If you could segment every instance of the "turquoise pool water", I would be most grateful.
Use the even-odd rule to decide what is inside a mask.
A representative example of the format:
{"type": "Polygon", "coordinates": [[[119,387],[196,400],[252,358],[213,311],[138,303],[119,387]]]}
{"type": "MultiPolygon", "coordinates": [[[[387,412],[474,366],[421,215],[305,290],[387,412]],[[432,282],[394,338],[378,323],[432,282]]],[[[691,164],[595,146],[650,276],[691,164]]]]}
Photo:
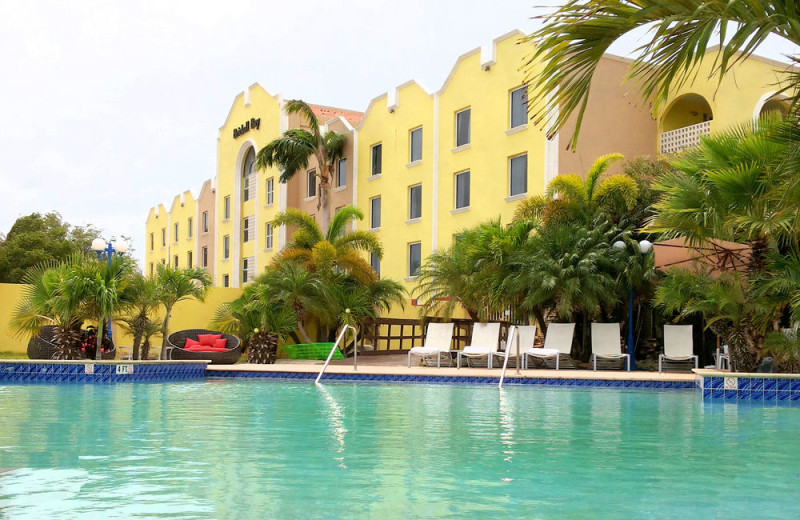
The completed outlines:
{"type": "Polygon", "coordinates": [[[0,518],[401,518],[794,518],[800,499],[800,409],[702,402],[693,392],[646,392],[512,387],[506,388],[435,385],[369,385],[331,384],[318,388],[307,382],[211,381],[202,383],[158,384],[0,386],[0,518]]]}

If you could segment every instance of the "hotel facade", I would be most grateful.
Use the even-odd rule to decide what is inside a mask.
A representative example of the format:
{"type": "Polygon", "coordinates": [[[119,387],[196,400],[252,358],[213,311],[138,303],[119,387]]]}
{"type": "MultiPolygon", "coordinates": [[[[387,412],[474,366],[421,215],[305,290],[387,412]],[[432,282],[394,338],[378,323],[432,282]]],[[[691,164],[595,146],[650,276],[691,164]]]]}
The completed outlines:
{"type": "MultiPolygon", "coordinates": [[[[576,152],[566,149],[574,128],[574,115],[560,133],[547,140],[547,128],[531,125],[527,113],[525,74],[521,67],[534,48],[515,30],[459,57],[441,88],[430,92],[413,79],[371,100],[363,112],[311,105],[325,130],[333,130],[348,137],[344,153],[331,174],[331,213],[348,204],[358,206],[366,216],[353,227],[377,234],[384,246],[384,259],[369,258],[375,271],[414,288],[414,272],[432,251],[449,247],[458,232],[493,218],[508,224],[520,199],[543,194],[548,183],[560,173],[584,174],[599,155],[616,152],[631,160],[644,155],[654,159],[695,145],[700,137],[758,117],[765,111],[787,112],[787,105],[777,90],[785,64],[757,57],[741,61],[721,84],[708,79],[713,56],[706,59],[694,82],[683,86],[655,113],[641,99],[635,82],[624,82],[630,60],[608,55],[601,60],[594,78],[576,152]]],[[[297,172],[288,183],[280,183],[278,168],[255,170],[255,153],[288,129],[304,127],[302,116],[286,113],[284,99],[255,84],[236,96],[218,135],[216,177],[204,181],[196,199],[189,190],[175,197],[168,210],[163,204],[151,208],[146,221],[145,274],[152,274],[159,262],[181,267],[198,266],[208,268],[216,286],[240,287],[264,271],[294,231],[272,226],[276,214],[294,207],[318,218],[316,160],[312,156],[306,169],[297,172]]]]}

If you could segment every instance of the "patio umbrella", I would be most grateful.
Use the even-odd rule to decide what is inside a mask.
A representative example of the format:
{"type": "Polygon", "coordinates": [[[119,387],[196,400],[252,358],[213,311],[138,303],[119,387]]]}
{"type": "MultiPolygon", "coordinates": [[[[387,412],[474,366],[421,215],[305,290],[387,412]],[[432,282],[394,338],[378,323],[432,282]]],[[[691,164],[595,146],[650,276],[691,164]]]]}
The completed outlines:
{"type": "Polygon", "coordinates": [[[748,267],[751,254],[750,246],[734,242],[712,239],[707,240],[696,246],[691,245],[686,238],[677,238],[652,244],[655,257],[655,269],[666,270],[673,267],[692,269],[709,270],[712,275],[717,275],[724,271],[731,271],[746,272],[748,267]]]}

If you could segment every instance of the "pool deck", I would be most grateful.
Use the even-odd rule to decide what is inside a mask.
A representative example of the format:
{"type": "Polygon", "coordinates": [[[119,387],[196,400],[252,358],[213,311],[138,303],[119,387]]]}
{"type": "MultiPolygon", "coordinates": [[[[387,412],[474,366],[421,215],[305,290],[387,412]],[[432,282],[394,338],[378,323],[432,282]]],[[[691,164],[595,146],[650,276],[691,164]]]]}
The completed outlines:
{"type": "MultiPolygon", "coordinates": [[[[359,356],[357,370],[353,368],[352,358],[330,362],[325,374],[348,375],[407,376],[436,377],[493,378],[500,378],[501,369],[444,367],[440,368],[415,365],[407,368],[407,355],[382,355],[378,356],[359,356]]],[[[648,381],[694,382],[696,375],[691,372],[665,372],[661,373],[645,371],[603,370],[596,371],[581,369],[530,369],[517,372],[515,368],[509,367],[506,372],[506,378],[593,380],[648,381]]],[[[324,361],[279,359],[277,363],[265,365],[259,364],[209,365],[208,370],[215,372],[251,372],[313,374],[319,373],[324,361]]]]}

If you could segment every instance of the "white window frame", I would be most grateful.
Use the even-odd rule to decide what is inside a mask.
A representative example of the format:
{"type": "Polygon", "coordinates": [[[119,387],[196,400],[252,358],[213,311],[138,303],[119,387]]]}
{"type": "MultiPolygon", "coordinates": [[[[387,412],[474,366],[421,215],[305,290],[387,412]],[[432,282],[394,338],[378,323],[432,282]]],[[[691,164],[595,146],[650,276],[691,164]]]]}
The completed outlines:
{"type": "Polygon", "coordinates": [[[312,170],[307,171],[307,198],[310,199],[316,197],[317,193],[316,170],[312,168],[312,170]]]}
{"type": "Polygon", "coordinates": [[[347,186],[347,158],[342,158],[337,161],[336,180],[336,188],[342,188],[347,186]]]}
{"type": "Polygon", "coordinates": [[[371,167],[370,171],[372,176],[381,175],[382,171],[382,143],[376,143],[370,147],[371,158],[371,167]],[[380,150],[379,154],[380,158],[376,166],[375,156],[376,152],[375,153],[376,148],[380,150]]]}
{"type": "Polygon", "coordinates": [[[179,223],[175,222],[177,223],[174,223],[174,243],[178,243],[179,239],[179,223]]]}
{"type": "Polygon", "coordinates": [[[230,218],[230,212],[231,208],[230,201],[230,196],[225,196],[224,199],[224,211],[223,216],[224,220],[229,220],[230,218]]]}
{"type": "Polygon", "coordinates": [[[242,258],[242,283],[246,283],[248,280],[248,258],[244,258],[243,260],[242,258]]]}
{"type": "Polygon", "coordinates": [[[227,259],[226,260],[230,258],[230,235],[224,235],[223,238],[223,259],[227,259]]]}
{"type": "Polygon", "coordinates": [[[166,245],[167,237],[166,232],[166,228],[163,228],[161,229],[162,233],[162,247],[165,247],[166,245]]]}
{"type": "Polygon", "coordinates": [[[174,255],[173,260],[173,265],[174,269],[178,269],[179,263],[179,257],[178,255],[174,255]]]}
{"type": "Polygon", "coordinates": [[[249,231],[250,225],[250,217],[245,217],[243,220],[243,226],[242,231],[243,233],[242,238],[242,242],[245,243],[249,242],[250,235],[249,231]]]}
{"type": "Polygon", "coordinates": [[[230,278],[228,274],[224,274],[223,277],[223,287],[230,287],[230,278]]]}
{"type": "Polygon", "coordinates": [[[421,266],[422,259],[421,252],[421,242],[418,241],[409,243],[407,247],[407,270],[408,278],[416,278],[416,270],[412,272],[412,246],[418,246],[419,250],[419,265],[417,271],[421,266]]]}
{"type": "Polygon", "coordinates": [[[188,252],[187,250],[187,268],[192,268],[193,264],[193,253],[190,249],[188,252]]]}
{"type": "Polygon", "coordinates": [[[201,250],[201,257],[202,267],[207,268],[208,266],[208,248],[207,246],[203,246],[201,250]]]}
{"type": "Polygon", "coordinates": [[[375,272],[380,278],[380,260],[375,253],[370,253],[370,265],[375,272]]]}
{"type": "Polygon", "coordinates": [[[189,216],[187,223],[187,234],[188,232],[187,238],[191,239],[193,236],[193,218],[189,216]]]}
{"type": "Polygon", "coordinates": [[[380,195],[375,197],[370,198],[370,229],[380,229],[381,223],[382,203],[380,195]],[[378,200],[379,210],[377,213],[377,226],[375,226],[375,220],[374,201],[378,200]]]}
{"type": "Polygon", "coordinates": [[[274,233],[273,226],[271,222],[267,222],[265,226],[265,240],[266,250],[271,250],[273,247],[274,233]]]}
{"type": "Polygon", "coordinates": [[[468,208],[470,207],[471,200],[471,170],[467,170],[456,173],[454,176],[454,207],[456,210],[468,208]],[[466,204],[459,206],[458,193],[458,183],[459,177],[466,174],[468,180],[467,199],[466,204]]]}
{"type": "Polygon", "coordinates": [[[242,165],[242,184],[243,190],[242,201],[246,202],[250,200],[250,184],[249,180],[251,175],[255,174],[255,149],[251,146],[245,155],[242,165]],[[248,161],[251,151],[253,154],[253,158],[252,163],[249,164],[252,167],[248,168],[248,161]]]}
{"type": "Polygon", "coordinates": [[[417,184],[408,187],[408,220],[416,220],[422,218],[422,184],[417,184]],[[415,188],[419,188],[419,214],[415,216],[412,214],[413,204],[413,192],[415,188]]]}
{"type": "Polygon", "coordinates": [[[522,109],[525,114],[521,122],[515,125],[514,122],[514,108],[513,97],[515,93],[521,90],[527,92],[527,87],[528,86],[524,85],[509,91],[509,129],[513,129],[522,127],[527,124],[527,94],[523,98],[523,102],[522,109]]]}
{"type": "Polygon", "coordinates": [[[508,191],[509,197],[524,196],[527,192],[527,153],[523,153],[515,156],[509,157],[508,162],[508,191]],[[519,159],[521,158],[525,158],[525,167],[524,182],[525,190],[521,192],[517,193],[512,192],[513,183],[512,170],[512,164],[515,159],[519,159]]]}
{"type": "Polygon", "coordinates": [[[266,204],[269,205],[273,204],[274,200],[274,179],[275,178],[271,177],[266,180],[266,204]]]}
{"type": "Polygon", "coordinates": [[[416,163],[422,160],[423,136],[423,131],[422,126],[409,130],[409,163],[416,163]],[[414,149],[414,136],[415,132],[419,132],[419,144],[418,157],[415,158],[414,149]]]}
{"type": "Polygon", "coordinates": [[[206,233],[209,231],[209,213],[208,211],[204,211],[202,215],[203,221],[203,232],[206,233]]]}
{"type": "Polygon", "coordinates": [[[471,144],[471,107],[467,107],[460,110],[455,113],[455,134],[454,138],[456,148],[466,146],[471,144]],[[459,142],[459,116],[465,113],[469,113],[469,122],[467,126],[466,142],[459,142]]]}

